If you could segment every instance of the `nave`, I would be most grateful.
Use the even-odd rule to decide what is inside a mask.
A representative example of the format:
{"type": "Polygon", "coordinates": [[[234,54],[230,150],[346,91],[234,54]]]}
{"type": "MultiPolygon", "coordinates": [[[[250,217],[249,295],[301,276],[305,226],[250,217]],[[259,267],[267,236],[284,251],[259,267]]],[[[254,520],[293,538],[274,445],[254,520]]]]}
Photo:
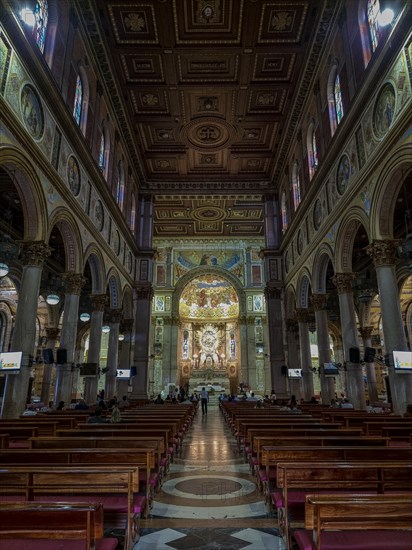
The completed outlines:
{"type": "Polygon", "coordinates": [[[249,467],[238,452],[235,439],[225,423],[217,405],[209,405],[207,416],[202,414],[200,406],[190,431],[186,435],[183,442],[183,449],[170,468],[170,473],[156,497],[149,518],[141,522],[141,537],[133,550],[240,550],[244,548],[251,550],[284,550],[284,545],[276,528],[276,519],[268,516],[263,498],[258,491],[254,479],[249,472],[249,467]]]}

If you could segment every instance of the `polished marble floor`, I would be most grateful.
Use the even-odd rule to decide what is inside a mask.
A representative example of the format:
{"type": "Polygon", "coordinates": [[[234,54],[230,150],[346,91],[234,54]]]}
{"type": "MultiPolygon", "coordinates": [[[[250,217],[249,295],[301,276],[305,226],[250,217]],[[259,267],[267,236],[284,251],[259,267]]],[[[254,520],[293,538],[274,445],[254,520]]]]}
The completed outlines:
{"type": "Polygon", "coordinates": [[[276,519],[267,515],[266,507],[246,464],[238,453],[235,440],[220,414],[218,406],[209,406],[208,414],[203,416],[200,407],[192,427],[184,439],[182,451],[171,466],[169,474],[156,498],[151,511],[151,516],[141,522],[141,537],[133,550],[243,550],[284,550],[284,546],[276,528],[276,519]]]}

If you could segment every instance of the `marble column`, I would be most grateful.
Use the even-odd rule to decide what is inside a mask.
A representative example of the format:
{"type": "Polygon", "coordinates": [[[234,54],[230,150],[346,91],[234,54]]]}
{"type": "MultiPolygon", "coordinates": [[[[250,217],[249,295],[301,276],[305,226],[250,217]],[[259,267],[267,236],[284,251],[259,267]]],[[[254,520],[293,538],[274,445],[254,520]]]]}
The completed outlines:
{"type": "Polygon", "coordinates": [[[313,294],[311,297],[311,303],[315,313],[318,353],[320,377],[322,404],[325,405],[329,405],[335,393],[335,388],[334,379],[330,377],[325,377],[323,367],[324,363],[331,362],[331,356],[328,327],[327,306],[327,294],[313,294]]]}
{"type": "Polygon", "coordinates": [[[55,391],[54,399],[56,404],[63,400],[68,405],[71,401],[72,396],[73,374],[73,368],[75,361],[75,353],[77,333],[79,309],[79,302],[81,290],[86,281],[82,274],[72,273],[65,274],[64,280],[66,289],[64,303],[64,308],[60,342],[60,348],[67,350],[67,362],[63,364],[57,364],[57,369],[55,391]]]}
{"type": "MultiPolygon", "coordinates": [[[[119,368],[129,369],[131,366],[131,356],[132,340],[134,320],[132,319],[123,319],[120,326],[120,332],[124,335],[124,339],[121,343],[119,347],[119,368]]],[[[116,379],[116,393],[119,399],[121,399],[123,395],[127,395],[128,391],[129,381],[122,379],[116,379]]]]}
{"type": "Polygon", "coordinates": [[[393,411],[397,414],[403,414],[406,410],[406,405],[412,401],[412,374],[397,373],[394,368],[393,351],[407,351],[408,349],[401,312],[398,287],[395,269],[398,241],[389,240],[374,240],[366,249],[366,253],[372,258],[376,270],[381,310],[385,349],[389,362],[388,371],[392,400],[393,411]]]}
{"type": "MultiPolygon", "coordinates": [[[[369,403],[372,405],[379,402],[378,396],[376,375],[375,364],[374,362],[366,362],[366,368],[369,400],[369,403]]],[[[368,347],[372,346],[371,342],[371,338],[373,327],[370,326],[360,327],[359,332],[362,338],[364,350],[368,347]]]]}
{"type": "Polygon", "coordinates": [[[51,248],[43,242],[26,242],[23,246],[23,269],[11,346],[11,351],[22,351],[22,363],[20,373],[7,375],[2,405],[2,418],[17,418],[23,413],[26,403],[31,371],[30,358],[34,350],[36,335],[36,324],[38,301],[43,265],[45,260],[51,253],[51,248]]]}
{"type": "MultiPolygon", "coordinates": [[[[91,304],[92,310],[90,322],[89,351],[88,349],[88,363],[95,363],[99,366],[100,357],[102,330],[104,313],[107,300],[106,294],[96,295],[91,295],[91,304]]],[[[84,398],[87,404],[96,404],[98,387],[98,375],[94,376],[87,376],[84,380],[84,398]]]]}
{"type": "MultiPolygon", "coordinates": [[[[51,396],[51,392],[52,376],[53,372],[54,364],[45,364],[44,366],[42,383],[41,392],[41,402],[48,406],[51,396]]],[[[58,337],[59,333],[59,329],[56,327],[46,327],[46,333],[47,341],[45,349],[49,349],[53,350],[53,355],[55,356],[56,341],[58,337]]]]}
{"type": "Polygon", "coordinates": [[[272,388],[279,399],[287,398],[287,379],[282,373],[281,367],[285,364],[283,341],[282,307],[281,298],[281,288],[270,285],[266,285],[265,292],[267,310],[269,333],[270,363],[272,388]]]}
{"type": "Polygon", "coordinates": [[[122,313],[121,309],[113,309],[108,312],[110,319],[109,323],[110,329],[107,356],[107,368],[110,369],[106,372],[105,379],[105,396],[110,400],[116,393],[116,375],[118,366],[119,346],[119,339],[118,341],[120,324],[122,313]]]}
{"type": "MultiPolygon", "coordinates": [[[[299,337],[299,329],[297,320],[293,318],[286,318],[286,330],[288,353],[287,367],[291,369],[296,369],[300,368],[300,360],[299,337]]],[[[301,378],[296,379],[290,378],[289,381],[290,394],[295,396],[299,402],[301,398],[301,378]]]]}
{"type": "Polygon", "coordinates": [[[314,390],[311,353],[309,331],[309,314],[307,308],[301,308],[296,310],[296,316],[298,323],[300,350],[300,365],[302,369],[302,386],[303,400],[307,402],[314,396],[314,390]]]}
{"type": "Polygon", "coordinates": [[[252,377],[249,371],[248,366],[249,349],[248,342],[248,329],[247,320],[246,316],[239,316],[238,320],[239,336],[240,358],[238,374],[239,374],[239,378],[238,383],[243,383],[249,386],[254,385],[255,381],[252,377]]]}
{"type": "Polygon", "coordinates": [[[136,375],[132,381],[132,397],[135,399],[148,399],[148,379],[149,357],[149,339],[151,320],[151,307],[153,296],[153,289],[151,283],[145,284],[136,284],[135,289],[137,302],[136,313],[134,339],[135,337],[135,343],[133,364],[136,366],[136,375]]]}
{"type": "Polygon", "coordinates": [[[337,289],[339,298],[340,320],[342,335],[342,339],[346,364],[346,375],[347,395],[349,400],[353,405],[355,409],[366,410],[366,400],[362,368],[359,362],[350,362],[350,348],[355,348],[359,349],[359,344],[353,294],[352,283],[355,277],[354,273],[345,272],[347,273],[336,273],[332,280],[337,289]]]}

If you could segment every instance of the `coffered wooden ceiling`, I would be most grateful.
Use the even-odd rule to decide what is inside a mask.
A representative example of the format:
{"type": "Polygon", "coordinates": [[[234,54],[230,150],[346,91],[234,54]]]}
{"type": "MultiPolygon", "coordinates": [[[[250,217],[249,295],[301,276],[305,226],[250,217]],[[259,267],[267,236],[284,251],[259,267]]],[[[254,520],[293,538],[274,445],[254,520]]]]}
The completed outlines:
{"type": "MultiPolygon", "coordinates": [[[[264,1],[260,0],[168,0],[120,1],[75,0],[102,73],[101,78],[119,119],[124,137],[138,174],[142,191],[155,195],[156,223],[164,219],[164,228],[158,227],[158,234],[166,232],[166,209],[171,211],[169,229],[185,227],[188,233],[207,227],[234,228],[227,208],[230,203],[231,212],[238,212],[238,232],[244,223],[244,234],[263,233],[262,194],[274,191],[286,158],[305,98],[314,88],[313,76],[332,21],[337,15],[339,0],[264,1]],[[199,207],[195,200],[182,197],[211,195],[215,202],[209,205],[209,220],[185,219],[182,212],[199,207]],[[217,209],[212,217],[213,204],[226,211],[224,224],[217,209]],[[250,208],[244,208],[246,196],[250,196],[250,208]],[[260,201],[260,218],[255,215],[260,201]]],[[[206,210],[197,217],[205,217],[206,210]]]]}

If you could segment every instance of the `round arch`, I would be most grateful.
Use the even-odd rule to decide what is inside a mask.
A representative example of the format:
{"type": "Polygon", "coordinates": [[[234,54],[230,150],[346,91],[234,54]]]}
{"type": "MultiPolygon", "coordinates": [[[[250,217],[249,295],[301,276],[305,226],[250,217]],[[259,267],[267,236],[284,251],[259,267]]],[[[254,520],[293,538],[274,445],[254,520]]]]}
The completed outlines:
{"type": "Polygon", "coordinates": [[[119,275],[113,267],[109,272],[107,276],[107,286],[109,291],[110,303],[110,307],[114,309],[119,309],[121,306],[121,287],[119,275]]]}
{"type": "Polygon", "coordinates": [[[363,226],[368,236],[368,243],[370,242],[369,237],[369,221],[364,211],[360,208],[353,208],[347,219],[342,223],[338,229],[336,240],[335,255],[335,272],[352,272],[352,255],[353,247],[357,232],[360,226],[363,226]]]}
{"type": "Polygon", "coordinates": [[[0,147],[0,167],[4,168],[12,179],[16,187],[23,208],[24,226],[24,239],[33,241],[40,240],[45,240],[45,236],[47,225],[47,205],[45,201],[43,189],[37,173],[36,168],[22,152],[11,146],[0,147]]]}
{"type": "Polygon", "coordinates": [[[334,268],[333,251],[329,245],[323,243],[320,247],[315,258],[313,266],[312,284],[312,288],[314,293],[326,293],[326,274],[329,261],[331,261],[334,268]]]}
{"type": "Polygon", "coordinates": [[[126,285],[123,290],[121,303],[122,301],[123,318],[126,319],[132,319],[133,317],[133,293],[131,287],[128,285],[126,285]]]}
{"type": "Polygon", "coordinates": [[[311,288],[311,277],[309,272],[305,267],[300,274],[298,279],[296,295],[297,296],[296,303],[296,308],[308,308],[309,302],[309,291],[311,288]]]}
{"type": "Polygon", "coordinates": [[[56,211],[51,219],[48,230],[48,240],[54,227],[57,227],[63,238],[66,262],[66,271],[77,273],[79,273],[82,265],[83,265],[82,256],[82,251],[81,238],[75,221],[71,214],[64,209],[58,209],[56,211]]]}
{"type": "Polygon", "coordinates": [[[198,266],[180,278],[175,287],[175,291],[172,297],[172,317],[178,317],[179,313],[179,301],[182,293],[187,284],[192,280],[207,274],[215,274],[225,279],[235,288],[239,301],[239,316],[244,316],[246,313],[246,302],[244,290],[238,278],[222,268],[211,266],[198,266]]]}
{"type": "Polygon", "coordinates": [[[286,308],[285,314],[287,319],[294,318],[295,314],[296,306],[296,299],[295,288],[291,285],[289,285],[286,290],[285,294],[286,298],[285,302],[286,308]]]}
{"type": "Polygon", "coordinates": [[[379,177],[374,195],[371,200],[371,239],[388,239],[393,238],[393,220],[396,202],[399,191],[403,184],[404,179],[411,169],[410,154],[410,144],[402,146],[397,152],[395,152],[379,172],[379,177]]]}
{"type": "Polygon", "coordinates": [[[105,272],[104,265],[104,261],[101,252],[97,249],[95,245],[92,245],[86,249],[84,256],[84,264],[83,271],[88,261],[89,263],[91,272],[92,280],[92,294],[101,294],[105,292],[105,284],[106,279],[104,274],[105,272]]]}

